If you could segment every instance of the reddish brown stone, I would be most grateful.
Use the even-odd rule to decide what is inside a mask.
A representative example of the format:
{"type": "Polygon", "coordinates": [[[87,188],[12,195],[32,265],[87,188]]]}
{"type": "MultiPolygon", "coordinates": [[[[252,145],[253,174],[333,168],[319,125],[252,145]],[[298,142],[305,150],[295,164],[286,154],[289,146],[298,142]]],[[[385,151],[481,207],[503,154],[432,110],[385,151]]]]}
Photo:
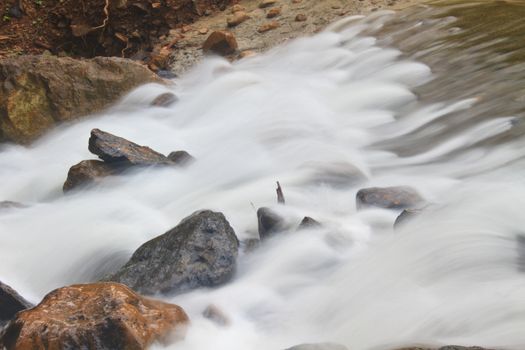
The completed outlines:
{"type": "Polygon", "coordinates": [[[258,32],[261,33],[263,33],[277,28],[281,25],[276,21],[272,21],[265,24],[264,24],[258,28],[258,32]]]}
{"type": "Polygon", "coordinates": [[[184,334],[188,318],[183,309],[179,306],[145,298],[135,293],[125,286],[117,283],[96,283],[94,284],[75,285],[58,289],[48,294],[37,307],[17,313],[16,319],[9,323],[0,336],[0,348],[23,350],[66,349],[117,349],[140,350],[145,349],[155,341],[167,343],[184,334]]]}
{"type": "Polygon", "coordinates": [[[307,20],[307,16],[303,14],[297,14],[296,18],[295,16],[295,21],[299,22],[303,22],[307,20]]]}
{"type": "Polygon", "coordinates": [[[221,55],[226,55],[235,53],[238,48],[238,45],[234,35],[230,31],[214,31],[206,40],[203,45],[203,51],[206,53],[215,53],[221,55]]]}
{"type": "Polygon", "coordinates": [[[281,13],[281,8],[279,7],[274,7],[276,8],[271,8],[267,13],[267,18],[273,18],[279,16],[281,13]]]}
{"type": "Polygon", "coordinates": [[[250,18],[244,11],[238,11],[234,13],[233,16],[227,18],[227,23],[228,27],[233,27],[238,25],[242,23],[250,18]]]}

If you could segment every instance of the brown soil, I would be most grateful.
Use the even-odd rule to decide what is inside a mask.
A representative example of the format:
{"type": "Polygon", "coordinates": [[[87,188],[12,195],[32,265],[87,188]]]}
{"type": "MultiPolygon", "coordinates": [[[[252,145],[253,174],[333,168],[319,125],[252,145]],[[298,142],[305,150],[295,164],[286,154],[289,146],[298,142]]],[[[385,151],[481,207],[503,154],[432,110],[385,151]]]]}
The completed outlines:
{"type": "Polygon", "coordinates": [[[210,14],[224,8],[235,0],[58,0],[0,0],[0,57],[21,54],[37,54],[47,50],[55,54],[67,55],[75,57],[114,56],[145,58],[159,37],[167,36],[170,30],[192,22],[201,16],[210,14]]]}
{"type": "Polygon", "coordinates": [[[227,30],[234,34],[238,43],[239,55],[232,55],[228,58],[233,60],[257,53],[263,52],[275,46],[294,38],[311,35],[322,30],[329,24],[346,16],[357,15],[365,15],[378,10],[399,10],[425,1],[421,0],[278,0],[262,9],[260,5],[263,0],[240,0],[237,7],[241,7],[249,18],[234,27],[228,25],[228,19],[232,17],[234,8],[229,8],[225,11],[218,12],[212,16],[200,18],[190,26],[185,26],[185,31],[172,31],[165,39],[161,40],[159,47],[170,47],[169,67],[176,75],[180,75],[203,58],[202,44],[211,33],[216,30],[227,30]],[[268,18],[268,14],[278,8],[278,15],[268,18]],[[259,30],[266,26],[271,28],[266,31],[259,30]]]}

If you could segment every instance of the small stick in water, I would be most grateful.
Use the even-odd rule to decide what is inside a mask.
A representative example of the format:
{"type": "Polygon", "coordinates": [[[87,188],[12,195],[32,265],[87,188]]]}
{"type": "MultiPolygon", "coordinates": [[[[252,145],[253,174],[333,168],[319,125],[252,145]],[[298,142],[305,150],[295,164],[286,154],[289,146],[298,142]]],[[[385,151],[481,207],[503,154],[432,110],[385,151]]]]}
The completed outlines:
{"type": "Polygon", "coordinates": [[[277,199],[279,204],[285,204],[285,200],[282,189],[280,185],[279,181],[277,181],[277,190],[276,188],[277,195],[277,199]]]}

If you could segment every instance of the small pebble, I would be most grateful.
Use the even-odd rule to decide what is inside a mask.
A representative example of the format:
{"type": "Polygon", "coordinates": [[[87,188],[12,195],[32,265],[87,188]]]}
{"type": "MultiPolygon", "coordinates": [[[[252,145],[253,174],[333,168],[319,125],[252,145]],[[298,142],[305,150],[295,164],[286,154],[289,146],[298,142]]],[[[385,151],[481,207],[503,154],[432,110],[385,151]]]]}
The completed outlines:
{"type": "Polygon", "coordinates": [[[299,22],[303,22],[307,20],[307,16],[303,14],[297,14],[296,18],[295,16],[295,21],[299,22]]]}

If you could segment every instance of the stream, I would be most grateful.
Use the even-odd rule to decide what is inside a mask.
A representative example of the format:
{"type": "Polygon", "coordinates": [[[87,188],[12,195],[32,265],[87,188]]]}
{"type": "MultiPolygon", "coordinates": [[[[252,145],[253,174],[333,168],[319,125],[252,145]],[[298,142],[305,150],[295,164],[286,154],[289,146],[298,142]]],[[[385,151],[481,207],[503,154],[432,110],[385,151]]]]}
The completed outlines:
{"type": "Polygon", "coordinates": [[[258,237],[256,209],[268,205],[296,225],[307,215],[324,224],[321,228],[283,233],[268,241],[252,253],[241,252],[234,280],[217,289],[201,289],[178,295],[157,297],[184,307],[192,321],[185,340],[167,347],[178,350],[277,350],[308,342],[337,342],[353,350],[384,350],[413,344],[444,345],[474,345],[518,350],[525,348],[525,116],[525,4],[517,1],[441,2],[418,6],[397,13],[385,11],[343,19],[315,36],[299,39],[262,54],[232,63],[217,57],[209,57],[169,87],[151,84],[138,88],[105,113],[56,129],[29,147],[6,145],[0,151],[0,199],[27,203],[27,208],[0,212],[0,279],[35,303],[51,290],[69,284],[92,281],[122,265],[140,244],[169,230],[197,209],[208,209],[223,212],[241,241],[258,237]],[[187,168],[147,169],[108,179],[95,188],[64,195],[61,190],[69,168],[83,159],[94,159],[87,149],[89,133],[95,127],[163,152],[187,150],[197,161],[187,168]],[[400,212],[381,209],[356,210],[355,195],[361,187],[411,185],[431,204],[422,213],[394,230],[393,223],[400,212]],[[230,319],[229,326],[219,326],[201,315],[209,304],[217,305],[230,319]],[[180,100],[168,109],[148,106],[159,93],[173,91],[180,100]],[[287,205],[276,204],[275,181],[281,183],[287,205]]]}

